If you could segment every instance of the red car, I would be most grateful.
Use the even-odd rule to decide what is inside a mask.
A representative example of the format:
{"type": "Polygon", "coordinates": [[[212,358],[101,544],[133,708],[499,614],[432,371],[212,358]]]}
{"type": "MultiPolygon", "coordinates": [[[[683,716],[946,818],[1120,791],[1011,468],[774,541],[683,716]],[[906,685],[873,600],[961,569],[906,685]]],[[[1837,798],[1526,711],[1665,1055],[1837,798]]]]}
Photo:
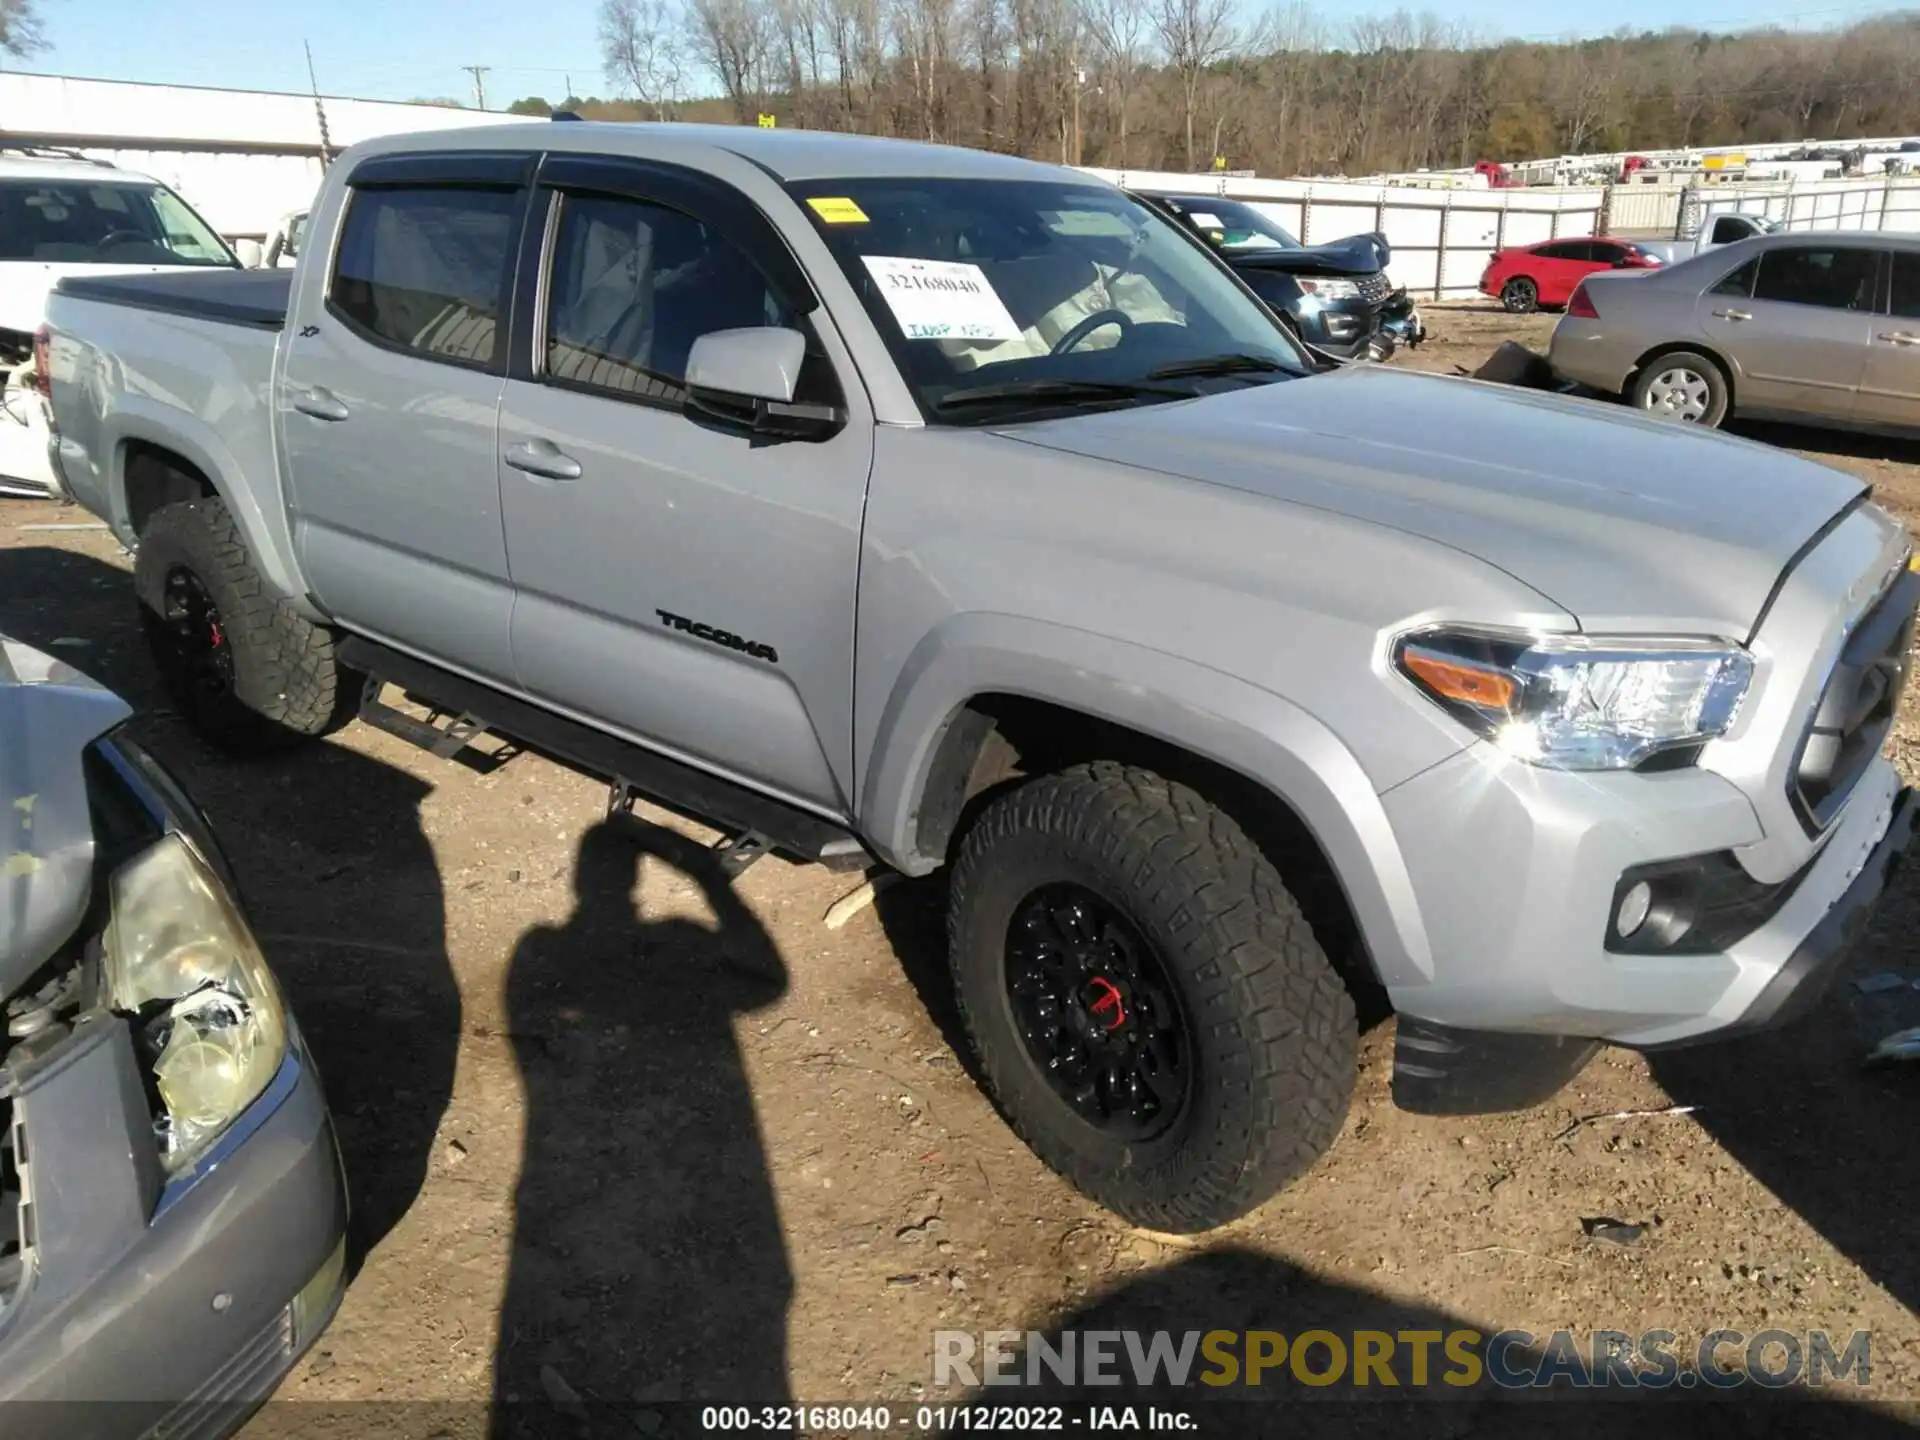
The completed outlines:
{"type": "Polygon", "coordinates": [[[1495,252],[1478,285],[1481,293],[1499,298],[1508,312],[1529,313],[1542,306],[1564,306],[1580,281],[1590,273],[1612,269],[1652,269],[1663,264],[1659,256],[1622,239],[1584,238],[1549,241],[1495,252]]]}

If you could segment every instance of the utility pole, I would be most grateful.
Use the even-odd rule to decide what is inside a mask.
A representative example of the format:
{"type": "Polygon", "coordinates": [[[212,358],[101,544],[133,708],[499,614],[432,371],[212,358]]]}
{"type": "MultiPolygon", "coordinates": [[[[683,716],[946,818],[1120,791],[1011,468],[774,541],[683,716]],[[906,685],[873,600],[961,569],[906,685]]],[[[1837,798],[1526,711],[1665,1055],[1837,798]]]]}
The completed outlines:
{"type": "Polygon", "coordinates": [[[460,67],[473,76],[476,108],[482,110],[486,110],[483,76],[493,67],[482,65],[472,65],[460,67]]]}

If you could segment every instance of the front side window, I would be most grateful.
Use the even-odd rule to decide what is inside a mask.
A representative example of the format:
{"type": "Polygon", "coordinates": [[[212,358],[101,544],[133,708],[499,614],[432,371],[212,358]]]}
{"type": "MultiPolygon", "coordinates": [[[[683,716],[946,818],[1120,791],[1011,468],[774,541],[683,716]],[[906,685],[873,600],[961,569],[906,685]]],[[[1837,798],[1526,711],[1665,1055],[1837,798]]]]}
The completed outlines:
{"type": "Polygon", "coordinates": [[[8,181],[0,183],[0,259],[58,264],[86,264],[235,267],[238,263],[219,236],[177,194],[153,184],[8,181]]]}
{"type": "Polygon", "coordinates": [[[438,360],[486,368],[496,366],[504,349],[504,317],[510,290],[512,258],[518,235],[522,192],[501,188],[425,186],[355,189],[342,228],[328,299],[333,309],[370,340],[438,360]]]}
{"type": "Polygon", "coordinates": [[[1879,252],[1861,247],[1808,247],[1774,249],[1761,254],[1752,299],[1838,309],[1865,310],[1873,309],[1879,252]]]}
{"type": "Polygon", "coordinates": [[[790,187],[871,316],[929,420],[948,425],[1001,419],[994,406],[1141,404],[1188,397],[1195,377],[1232,376],[1231,384],[1261,383],[1306,374],[1309,367],[1279,325],[1214,257],[1160,213],[1112,187],[1051,180],[864,178],[799,182],[790,187]]]}
{"type": "Polygon", "coordinates": [[[677,210],[627,198],[565,195],[554,247],[544,341],[546,375],[557,381],[670,404],[684,401],[687,359],[695,339],[717,330],[769,326],[800,328],[799,322],[742,250],[706,222],[677,210]]]}

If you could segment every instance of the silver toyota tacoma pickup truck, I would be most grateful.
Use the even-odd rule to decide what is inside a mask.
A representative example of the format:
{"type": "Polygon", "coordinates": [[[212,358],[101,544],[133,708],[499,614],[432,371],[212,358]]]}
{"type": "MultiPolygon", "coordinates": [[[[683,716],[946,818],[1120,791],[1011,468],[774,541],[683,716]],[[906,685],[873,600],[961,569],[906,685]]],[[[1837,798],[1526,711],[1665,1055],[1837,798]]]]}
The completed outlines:
{"type": "Polygon", "coordinates": [[[835,865],[949,873],[951,972],[982,1075],[1032,1149],[1090,1195],[1140,1224],[1190,1231],[1230,1220],[1303,1172],[1337,1135],[1356,1079],[1357,1013],[1397,1011],[1395,1099],[1432,1114],[1524,1107],[1554,1094],[1602,1041],[1644,1048],[1732,1035],[1803,1010],[1840,963],[1908,842],[1913,803],[1881,751],[1902,692],[1919,583],[1906,535],[1855,479],[1784,454],[1560,398],[1367,366],[1314,375],[1268,311],[1197,240],[1110,186],[1065,169],[957,149],[794,131],[569,123],[370,141],[331,167],[291,274],[66,281],[50,304],[56,460],[74,494],[133,548],[147,634],[183,710],[217,743],[258,750],[362,715],[448,754],[490,728],[723,826],[734,866],[770,849],[835,865]],[[388,703],[395,689],[433,702],[440,724],[388,703]]]}

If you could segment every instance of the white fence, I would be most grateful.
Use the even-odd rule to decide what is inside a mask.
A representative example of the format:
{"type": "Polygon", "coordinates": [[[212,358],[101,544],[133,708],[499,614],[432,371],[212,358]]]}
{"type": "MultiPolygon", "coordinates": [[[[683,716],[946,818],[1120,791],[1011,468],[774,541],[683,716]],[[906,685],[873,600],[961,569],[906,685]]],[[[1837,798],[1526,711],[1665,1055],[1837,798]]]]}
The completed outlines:
{"type": "Polygon", "coordinates": [[[1220,196],[1250,202],[1311,246],[1371,231],[1384,234],[1392,248],[1391,277],[1415,294],[1436,298],[1471,297],[1492,252],[1505,247],[1597,233],[1606,196],[1603,187],[1477,191],[1435,190],[1355,182],[1245,179],[1139,171],[1096,170],[1089,172],[1148,193],[1220,196]]]}
{"type": "Polygon", "coordinates": [[[1219,196],[1244,201],[1269,214],[1309,245],[1371,232],[1383,233],[1392,247],[1391,277],[1415,294],[1432,298],[1470,298],[1492,250],[1553,239],[1599,233],[1657,235],[1694,234],[1705,216],[1732,211],[1767,214],[1794,229],[1920,231],[1920,177],[1882,177],[1766,185],[1715,184],[1684,187],[1638,185],[1492,190],[1448,190],[1353,182],[1248,179],[1155,172],[1098,170],[1090,172],[1149,193],[1219,196]]]}

